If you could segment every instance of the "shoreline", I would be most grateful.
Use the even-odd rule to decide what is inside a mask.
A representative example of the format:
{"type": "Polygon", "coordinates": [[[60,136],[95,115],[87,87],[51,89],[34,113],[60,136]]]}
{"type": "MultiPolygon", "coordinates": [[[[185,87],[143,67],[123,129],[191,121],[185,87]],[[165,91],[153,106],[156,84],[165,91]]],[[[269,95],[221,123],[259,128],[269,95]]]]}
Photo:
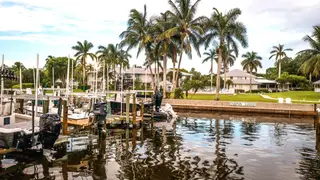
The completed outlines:
{"type": "Polygon", "coordinates": [[[293,116],[291,115],[298,116],[316,116],[316,108],[320,106],[315,104],[286,104],[263,102],[244,102],[222,101],[195,100],[175,99],[164,99],[162,104],[168,103],[172,106],[174,110],[186,112],[190,112],[205,111],[206,113],[211,112],[228,112],[239,113],[262,114],[275,114],[293,116]]]}

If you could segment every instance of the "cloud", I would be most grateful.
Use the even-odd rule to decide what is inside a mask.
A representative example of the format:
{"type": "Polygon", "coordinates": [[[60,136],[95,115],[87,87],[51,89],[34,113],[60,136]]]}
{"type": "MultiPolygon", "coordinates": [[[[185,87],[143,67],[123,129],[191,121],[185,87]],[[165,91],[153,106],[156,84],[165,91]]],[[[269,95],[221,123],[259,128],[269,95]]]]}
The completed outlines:
{"type": "MultiPolygon", "coordinates": [[[[99,0],[83,1],[67,0],[12,0],[8,1],[0,0],[0,47],[5,45],[1,44],[2,41],[25,41],[42,44],[45,50],[39,54],[50,52],[50,48],[55,48],[53,52],[67,53],[71,51],[71,47],[77,41],[82,41],[86,39],[92,42],[96,47],[101,44],[106,45],[110,43],[116,43],[120,41],[119,35],[126,27],[126,23],[130,9],[135,8],[142,12],[143,4],[147,5],[148,16],[156,15],[170,8],[166,0],[151,1],[149,0],[127,0],[107,1],[99,0]]],[[[199,5],[197,14],[209,16],[212,12],[212,7],[217,7],[220,11],[225,12],[232,8],[239,7],[243,13],[239,19],[247,26],[248,31],[249,49],[241,49],[241,53],[252,50],[258,52],[263,58],[263,71],[273,65],[273,61],[268,60],[270,51],[273,46],[280,43],[296,50],[288,55],[294,56],[296,52],[309,46],[301,40],[303,36],[311,32],[312,26],[318,24],[318,11],[320,8],[320,0],[273,0],[269,1],[257,0],[243,0],[239,1],[235,0],[214,1],[210,0],[202,0],[199,5]]],[[[197,64],[196,69],[204,73],[208,72],[208,64],[201,64],[202,58],[197,56],[194,52],[192,60],[188,60],[185,55],[181,66],[189,70],[197,64]]],[[[145,58],[142,52],[136,60],[136,50],[133,50],[131,64],[142,64],[145,58]]],[[[239,58],[233,68],[241,68],[241,58],[239,58]]],[[[17,46],[17,49],[12,51],[21,51],[17,46]]],[[[19,59],[22,57],[12,58],[19,59]]]]}

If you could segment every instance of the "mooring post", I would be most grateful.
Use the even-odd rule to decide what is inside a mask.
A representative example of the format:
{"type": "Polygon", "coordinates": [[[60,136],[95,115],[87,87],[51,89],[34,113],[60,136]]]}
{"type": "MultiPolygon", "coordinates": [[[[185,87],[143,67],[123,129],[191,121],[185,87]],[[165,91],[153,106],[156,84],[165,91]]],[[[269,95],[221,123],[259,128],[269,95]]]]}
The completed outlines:
{"type": "Polygon", "coordinates": [[[126,94],[126,122],[127,126],[129,126],[129,122],[130,124],[129,119],[130,105],[130,94],[126,94]]]}
{"type": "Polygon", "coordinates": [[[152,95],[152,101],[151,114],[151,126],[153,127],[154,118],[154,114],[155,102],[155,98],[153,97],[155,97],[153,93],[152,95]]]}
{"type": "Polygon", "coordinates": [[[35,103],[36,102],[32,101],[32,142],[33,140],[32,144],[34,141],[34,135],[35,121],[35,114],[34,109],[35,103]]]}
{"type": "Polygon", "coordinates": [[[63,104],[62,98],[59,98],[58,105],[58,114],[61,118],[62,106],[62,102],[63,104]]]}
{"type": "Polygon", "coordinates": [[[132,111],[133,121],[133,127],[136,127],[136,94],[131,95],[134,97],[132,97],[133,99],[133,107],[132,111]]]}
{"type": "Polygon", "coordinates": [[[43,114],[44,114],[49,112],[49,96],[46,101],[45,99],[43,102],[43,114]]]}
{"type": "Polygon", "coordinates": [[[315,123],[316,133],[316,148],[319,154],[320,150],[320,130],[319,126],[320,116],[320,108],[316,109],[315,123]]]}
{"type": "Polygon", "coordinates": [[[137,134],[137,130],[138,129],[134,128],[132,130],[132,151],[134,151],[136,147],[136,142],[137,134]]]}
{"type": "Polygon", "coordinates": [[[23,109],[24,105],[24,99],[20,99],[19,102],[20,100],[20,108],[19,108],[21,113],[23,114],[24,112],[24,107],[23,109]]]}
{"type": "Polygon", "coordinates": [[[144,102],[143,103],[142,101],[141,106],[140,112],[141,118],[140,126],[142,126],[144,121],[144,102]]]}
{"type": "Polygon", "coordinates": [[[68,129],[68,111],[67,100],[64,100],[63,103],[63,135],[67,135],[68,131],[67,133],[68,129]]]}

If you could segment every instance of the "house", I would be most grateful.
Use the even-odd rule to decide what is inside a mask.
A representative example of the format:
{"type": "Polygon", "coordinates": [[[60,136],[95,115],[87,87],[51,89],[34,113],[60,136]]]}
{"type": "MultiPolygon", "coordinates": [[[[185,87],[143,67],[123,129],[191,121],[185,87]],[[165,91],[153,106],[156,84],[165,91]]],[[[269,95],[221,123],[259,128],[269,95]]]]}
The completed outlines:
{"type": "MultiPolygon", "coordinates": [[[[170,92],[174,89],[171,88],[173,88],[173,84],[169,81],[167,81],[166,84],[166,92],[170,92]]],[[[159,87],[163,87],[164,81],[163,81],[159,83],[159,87]]]]}
{"type": "Polygon", "coordinates": [[[317,81],[313,83],[314,87],[314,91],[316,92],[320,92],[320,80],[317,81]]]}
{"type": "MultiPolygon", "coordinates": [[[[240,70],[236,69],[232,70],[227,73],[226,74],[226,80],[230,80],[234,83],[228,88],[234,89],[248,91],[250,90],[250,74],[240,70]]],[[[252,75],[251,88],[253,90],[257,90],[260,83],[255,80],[256,76],[252,75]]],[[[224,74],[221,76],[224,77],[224,74]]]]}
{"type": "MultiPolygon", "coordinates": [[[[238,69],[234,69],[226,73],[226,80],[230,80],[234,83],[229,87],[232,89],[234,89],[248,91],[250,90],[250,74],[238,69]]],[[[251,75],[252,80],[251,81],[251,89],[253,90],[266,89],[269,91],[274,91],[277,89],[277,85],[276,81],[272,80],[268,80],[262,77],[258,77],[254,75],[251,75]]],[[[224,74],[221,76],[224,77],[224,74]]]]}

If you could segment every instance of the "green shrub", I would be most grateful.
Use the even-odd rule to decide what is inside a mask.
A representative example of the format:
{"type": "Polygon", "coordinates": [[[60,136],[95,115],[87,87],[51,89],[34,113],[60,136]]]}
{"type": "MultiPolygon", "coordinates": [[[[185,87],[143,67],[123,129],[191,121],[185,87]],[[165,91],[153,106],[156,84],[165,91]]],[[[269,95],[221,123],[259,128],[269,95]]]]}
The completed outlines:
{"type": "Polygon", "coordinates": [[[168,98],[169,99],[171,95],[171,92],[166,92],[166,98],[168,98]]]}
{"type": "MultiPolygon", "coordinates": [[[[34,88],[34,87],[33,83],[22,83],[22,87],[23,89],[30,88],[34,88]]],[[[20,84],[15,84],[17,85],[13,85],[12,88],[17,89],[21,88],[20,87],[20,84]]]]}
{"type": "Polygon", "coordinates": [[[235,93],[244,93],[246,92],[242,89],[235,89],[235,93]]]}
{"type": "Polygon", "coordinates": [[[180,88],[176,88],[174,92],[174,99],[183,99],[184,95],[183,90],[180,88]]]}

